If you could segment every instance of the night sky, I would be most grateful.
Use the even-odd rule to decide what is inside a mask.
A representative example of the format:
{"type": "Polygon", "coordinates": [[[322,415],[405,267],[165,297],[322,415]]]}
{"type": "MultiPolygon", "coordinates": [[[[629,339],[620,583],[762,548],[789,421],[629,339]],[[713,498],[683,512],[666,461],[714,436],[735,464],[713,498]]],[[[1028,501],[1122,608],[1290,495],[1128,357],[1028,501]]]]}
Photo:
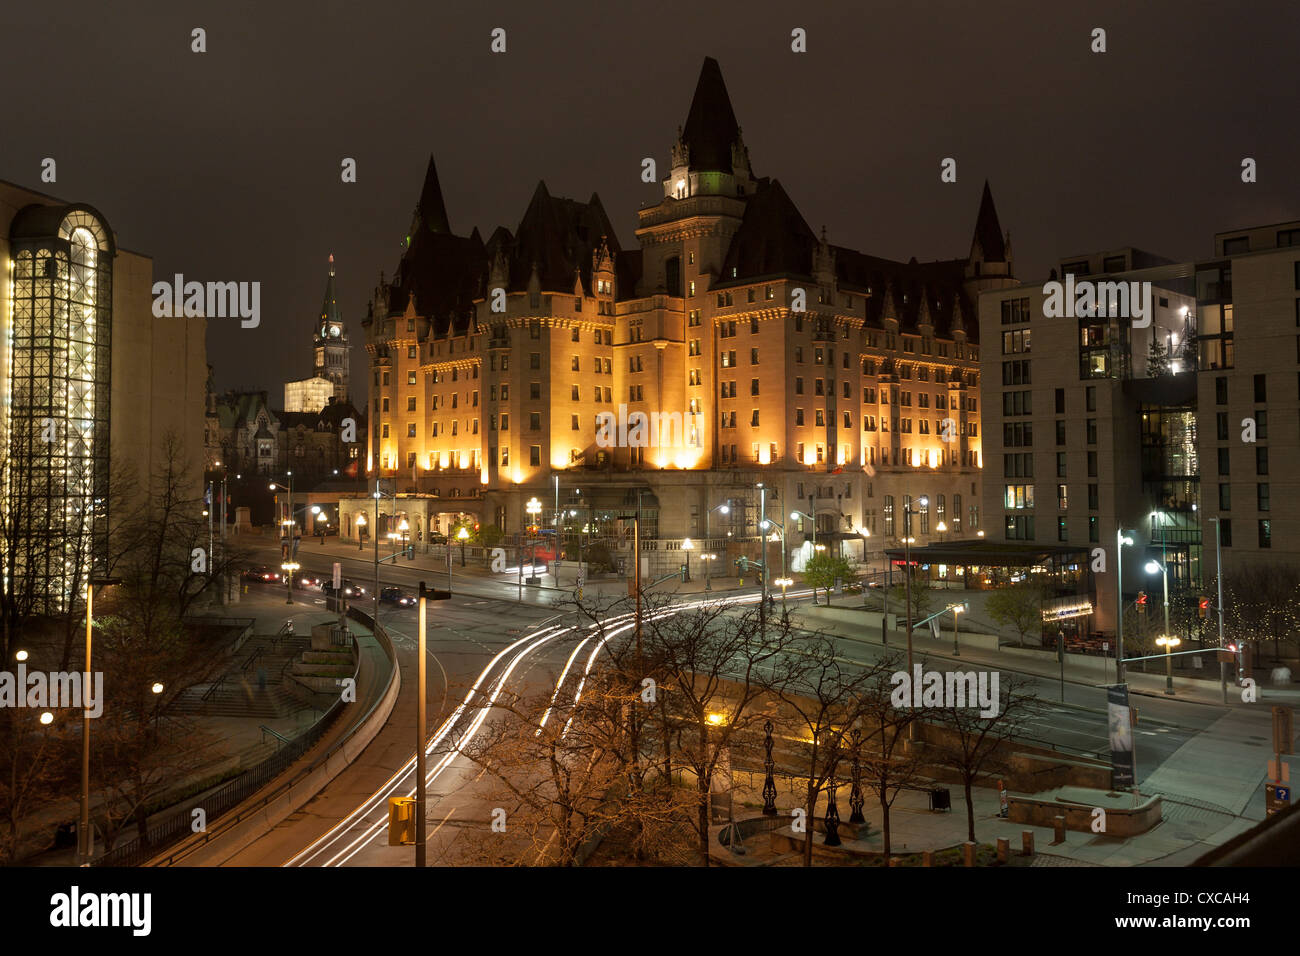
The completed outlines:
{"type": "Polygon", "coordinates": [[[328,253],[336,255],[340,305],[353,342],[354,400],[365,396],[361,317],[380,270],[394,271],[430,151],[436,156],[452,227],[459,234],[517,224],[540,177],[555,194],[584,200],[598,191],[625,247],[634,246],[635,209],[660,199],[661,187],[640,183],[640,160],[654,156],[662,177],[705,55],[718,58],[758,176],[778,177],[815,231],[826,225],[830,241],[892,258],[953,258],[967,254],[983,180],[990,179],[1003,228],[1011,231],[1018,278],[1041,280],[1059,257],[1130,244],[1176,259],[1208,257],[1215,231],[1300,217],[1300,131],[1295,56],[1300,10],[1294,2],[930,3],[625,2],[557,3],[73,3],[5,3],[0,10],[0,60],[7,86],[0,126],[0,178],[72,201],[89,201],[108,217],[123,247],[155,257],[155,276],[262,282],[262,326],[245,331],[234,318],[209,322],[208,353],[219,387],[267,388],[278,406],[283,380],[310,375],[310,333],[321,304],[328,253]],[[1242,184],[1239,165],[1246,155],[1259,161],[1258,183],[1242,184]],[[358,159],[358,183],[340,183],[342,157],[358,159]],[[958,183],[941,184],[938,163],[957,158],[958,183]],[[489,53],[490,30],[507,29],[508,52],[489,53]],[[808,30],[808,53],[789,51],[794,26],[808,30]],[[58,183],[40,183],[40,161],[57,159],[58,183]],[[1106,27],[1108,53],[1090,53],[1090,32],[1106,27]],[[190,30],[206,28],[208,53],[191,53],[190,30]]]}

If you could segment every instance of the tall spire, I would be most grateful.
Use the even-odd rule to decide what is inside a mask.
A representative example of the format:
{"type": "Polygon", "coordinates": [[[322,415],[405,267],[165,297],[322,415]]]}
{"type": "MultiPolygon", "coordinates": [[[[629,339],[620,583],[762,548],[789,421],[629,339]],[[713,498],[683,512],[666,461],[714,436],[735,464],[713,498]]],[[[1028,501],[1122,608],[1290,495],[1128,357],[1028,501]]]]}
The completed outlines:
{"type": "MultiPolygon", "coordinates": [[[[421,193],[415,212],[417,223],[434,232],[450,233],[451,229],[447,215],[434,159],[431,153],[421,193]]],[[[415,226],[411,231],[414,235],[415,226]]]]}
{"type": "Polygon", "coordinates": [[[691,169],[731,173],[733,169],[732,146],[740,141],[740,132],[718,62],[713,57],[705,57],[686,122],[681,134],[681,140],[689,148],[689,161],[691,169]]]}
{"type": "Polygon", "coordinates": [[[988,262],[1005,262],[1007,259],[1005,243],[988,181],[986,179],[984,186],[972,242],[972,259],[978,258],[988,262]]]}
{"type": "Polygon", "coordinates": [[[336,298],[334,258],[331,252],[329,256],[329,268],[326,288],[319,323],[322,328],[329,322],[342,322],[341,315],[336,298]]]}

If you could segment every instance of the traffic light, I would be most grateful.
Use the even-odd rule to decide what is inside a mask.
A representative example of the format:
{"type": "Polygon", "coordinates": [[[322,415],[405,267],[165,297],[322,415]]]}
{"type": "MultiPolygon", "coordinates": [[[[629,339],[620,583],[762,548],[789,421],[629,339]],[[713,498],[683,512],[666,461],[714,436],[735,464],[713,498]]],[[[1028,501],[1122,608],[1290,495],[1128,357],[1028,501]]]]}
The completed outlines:
{"type": "Polygon", "coordinates": [[[1203,620],[1207,617],[1209,605],[1210,602],[1208,597],[1201,596],[1198,601],[1198,617],[1203,620]]]}
{"type": "Polygon", "coordinates": [[[736,564],[739,570],[743,573],[748,571],[748,567],[749,561],[747,557],[742,556],[737,559],[736,564]]]}
{"type": "Polygon", "coordinates": [[[1145,614],[1147,607],[1147,596],[1144,591],[1140,591],[1135,603],[1136,609],[1139,614],[1145,614]]]}

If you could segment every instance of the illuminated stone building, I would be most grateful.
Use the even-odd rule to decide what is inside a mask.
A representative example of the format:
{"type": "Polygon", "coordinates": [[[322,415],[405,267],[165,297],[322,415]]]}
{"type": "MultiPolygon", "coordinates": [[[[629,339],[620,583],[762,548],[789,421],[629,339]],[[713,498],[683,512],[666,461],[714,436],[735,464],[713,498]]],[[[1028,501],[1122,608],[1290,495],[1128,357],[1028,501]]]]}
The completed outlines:
{"type": "Polygon", "coordinates": [[[640,500],[646,537],[669,541],[754,535],[762,482],[770,517],[785,524],[792,556],[811,537],[812,521],[791,513],[815,514],[819,541],[851,540],[845,551],[857,558],[900,540],[907,496],[930,498],[910,533],[922,540],[973,535],[980,523],[979,292],[1013,284],[1011,251],[986,184],[967,256],[939,261],[893,261],[837,245],[810,228],[779,181],[756,175],[717,62],[706,59],[685,121],[671,145],[661,199],[638,210],[634,246],[624,248],[600,199],[561,199],[539,182],[516,228],[454,235],[431,158],[397,274],[376,286],[364,325],[370,362],[371,460],[375,470],[411,497],[411,516],[439,529],[460,513],[513,533],[524,524],[526,502],[535,496],[550,512],[577,510],[597,533],[640,500]]]}

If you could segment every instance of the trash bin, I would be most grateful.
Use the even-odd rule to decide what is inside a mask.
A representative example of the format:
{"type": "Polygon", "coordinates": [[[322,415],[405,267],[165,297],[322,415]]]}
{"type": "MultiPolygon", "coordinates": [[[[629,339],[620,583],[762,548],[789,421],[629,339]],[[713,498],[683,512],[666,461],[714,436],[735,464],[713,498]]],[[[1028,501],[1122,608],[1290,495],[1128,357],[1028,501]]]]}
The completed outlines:
{"type": "Polygon", "coordinates": [[[415,843],[414,830],[415,799],[411,797],[390,797],[389,802],[389,813],[388,842],[389,846],[398,845],[411,845],[415,843]]]}
{"type": "Polygon", "coordinates": [[[948,788],[933,788],[929,791],[930,803],[930,811],[936,811],[951,810],[950,792],[948,788]]]}

